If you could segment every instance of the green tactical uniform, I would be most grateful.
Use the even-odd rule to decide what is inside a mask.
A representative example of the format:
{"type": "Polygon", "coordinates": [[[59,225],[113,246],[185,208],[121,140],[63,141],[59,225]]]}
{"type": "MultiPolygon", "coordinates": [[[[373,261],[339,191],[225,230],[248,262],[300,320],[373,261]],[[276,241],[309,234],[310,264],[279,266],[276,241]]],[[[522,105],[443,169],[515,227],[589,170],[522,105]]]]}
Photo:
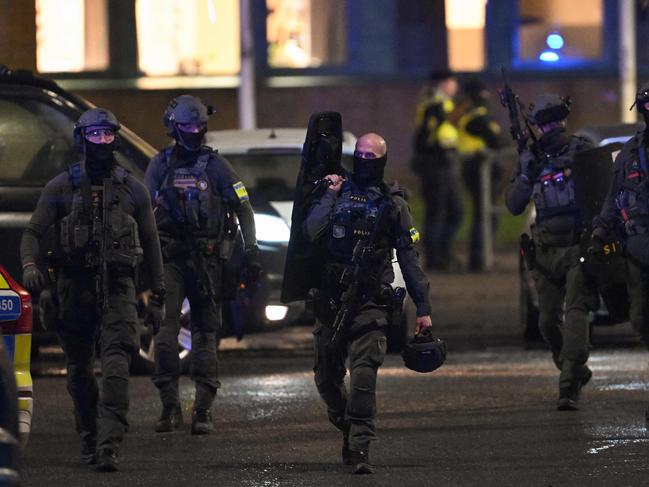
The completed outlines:
{"type": "Polygon", "coordinates": [[[314,369],[316,386],[328,409],[329,421],[349,437],[349,450],[367,452],[370,441],[375,440],[376,392],[377,370],[384,360],[386,351],[386,329],[391,319],[389,303],[381,298],[381,292],[394,278],[391,261],[393,249],[397,250],[397,257],[409,292],[417,307],[417,316],[425,316],[431,314],[428,294],[429,284],[419,264],[414,244],[420,237],[415,229],[402,192],[395,187],[388,189],[382,182],[379,186],[359,187],[352,178],[343,184],[339,194],[329,190],[311,207],[305,225],[306,233],[311,241],[326,248],[327,263],[323,272],[320,289],[321,296],[314,304],[318,322],[314,330],[314,369]],[[332,325],[339,304],[341,272],[349,265],[355,243],[373,232],[379,208],[385,204],[389,213],[385,227],[378,230],[376,249],[371,262],[360,281],[363,291],[343,338],[331,347],[332,325]],[[350,389],[348,394],[344,384],[347,360],[349,360],[350,389]]]}
{"type": "Polygon", "coordinates": [[[137,326],[135,270],[134,264],[144,257],[144,265],[152,289],[163,289],[162,259],[149,195],[144,185],[117,165],[105,176],[108,180],[87,177],[83,164],[77,164],[47,183],[21,241],[21,254],[24,267],[38,260],[40,252],[40,242],[51,225],[58,224],[60,266],[56,286],[60,306],[58,335],[66,357],[68,390],[73,399],[76,427],[84,444],[84,452],[94,453],[96,443],[98,450],[108,449],[117,452],[127,426],[129,366],[132,357],[139,349],[137,326]],[[95,248],[101,249],[101,243],[94,240],[95,235],[112,241],[111,249],[120,249],[121,261],[107,262],[107,294],[102,307],[96,283],[104,276],[93,260],[95,248]],[[101,347],[101,399],[93,368],[97,337],[101,347]],[[105,200],[107,184],[112,184],[115,198],[110,203],[105,200]],[[103,221],[103,206],[111,204],[108,222],[103,221]]]}
{"type": "Polygon", "coordinates": [[[159,388],[162,405],[174,406],[179,404],[178,381],[181,370],[178,349],[179,318],[183,301],[187,297],[191,307],[191,333],[192,345],[191,376],[197,386],[194,409],[209,410],[220,385],[218,378],[217,341],[221,328],[222,262],[230,257],[229,251],[224,252],[224,244],[231,244],[227,235],[231,209],[235,210],[240,222],[247,250],[253,250],[256,244],[253,212],[244,186],[228,162],[206,145],[193,152],[177,144],[164,150],[151,160],[145,175],[145,183],[154,199],[156,220],[161,240],[166,288],[166,318],[156,338],[156,368],[152,382],[159,388]],[[174,193],[173,198],[164,197],[165,191],[174,193]]]}
{"type": "Polygon", "coordinates": [[[591,374],[586,365],[589,354],[589,312],[597,307],[597,296],[585,275],[580,259],[582,255],[579,242],[584,228],[574,195],[574,183],[571,177],[572,163],[576,154],[591,147],[585,140],[566,134],[563,128],[556,128],[544,134],[538,142],[538,155],[527,149],[521,153],[519,166],[506,191],[506,206],[515,215],[523,212],[530,200],[534,201],[537,213],[532,235],[536,248],[536,261],[532,272],[539,298],[539,324],[540,332],[551,349],[554,362],[561,372],[559,380],[560,401],[568,399],[575,404],[582,385],[589,380],[591,374]],[[537,162],[540,157],[538,173],[532,176],[525,170],[537,162]]]}

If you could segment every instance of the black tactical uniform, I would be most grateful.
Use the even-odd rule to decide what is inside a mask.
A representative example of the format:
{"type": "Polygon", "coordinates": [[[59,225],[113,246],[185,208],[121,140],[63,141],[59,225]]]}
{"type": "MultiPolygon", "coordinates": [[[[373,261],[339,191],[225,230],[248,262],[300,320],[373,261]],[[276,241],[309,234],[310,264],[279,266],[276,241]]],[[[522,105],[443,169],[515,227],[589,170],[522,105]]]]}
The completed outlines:
{"type": "MultiPolygon", "coordinates": [[[[649,347],[649,302],[647,298],[649,291],[649,187],[647,183],[649,176],[647,148],[649,140],[646,130],[638,133],[625,144],[615,160],[611,186],[600,215],[595,221],[594,239],[600,244],[607,241],[607,235],[618,231],[625,237],[627,262],[626,275],[631,308],[629,313],[632,325],[642,338],[645,344],[649,347]]],[[[644,109],[640,107],[649,100],[649,88],[648,86],[646,100],[637,102],[638,108],[644,115],[644,109]]],[[[641,90],[640,97],[646,90],[641,90]]]]}
{"type": "MultiPolygon", "coordinates": [[[[473,211],[470,235],[468,269],[474,272],[484,271],[483,252],[484,244],[483,240],[482,223],[483,200],[480,175],[482,166],[489,156],[487,152],[499,149],[502,145],[501,129],[497,122],[490,116],[486,105],[487,93],[485,86],[478,80],[469,80],[462,84],[462,90],[468,108],[458,121],[458,152],[462,159],[462,177],[471,197],[473,211]]],[[[501,181],[503,172],[502,167],[497,161],[491,161],[489,171],[489,176],[491,180],[491,192],[489,196],[491,203],[495,204],[496,200],[502,189],[501,181]]],[[[492,232],[495,233],[497,225],[497,218],[494,214],[491,218],[492,232]]]]}
{"type": "Polygon", "coordinates": [[[182,132],[176,125],[194,123],[203,124],[207,123],[208,109],[199,99],[188,95],[182,95],[171,102],[165,114],[164,122],[170,136],[176,138],[176,144],[165,149],[153,158],[146,171],[145,182],[154,201],[156,222],[160,235],[167,292],[165,299],[167,317],[155,339],[155,355],[156,367],[153,382],[159,389],[164,412],[156,426],[156,432],[171,431],[182,422],[178,390],[178,379],[181,371],[178,353],[178,337],[182,302],[186,296],[191,306],[192,338],[191,376],[195,383],[196,390],[192,423],[192,433],[207,433],[211,428],[211,407],[218,388],[217,340],[221,327],[221,297],[222,265],[231,255],[236,226],[232,211],[236,212],[245,241],[246,259],[252,262],[256,249],[254,216],[245,187],[228,162],[209,147],[201,145],[205,132],[205,126],[197,133],[182,132]]]}
{"type": "Polygon", "coordinates": [[[106,127],[118,131],[119,124],[113,115],[106,110],[95,108],[84,113],[75,126],[75,139],[85,150],[85,159],[50,181],[44,189],[21,242],[21,253],[27,287],[37,288],[42,279],[35,264],[40,256],[40,243],[50,225],[57,224],[58,246],[58,276],[56,280],[56,294],[60,305],[58,335],[66,356],[68,389],[73,399],[77,430],[82,439],[84,460],[94,464],[96,444],[100,469],[116,470],[116,455],[124,433],[127,429],[128,389],[129,368],[132,355],[139,351],[137,325],[135,275],[136,267],[142,259],[152,289],[159,293],[164,289],[160,247],[148,192],[143,184],[114,162],[113,155],[114,144],[92,144],[84,138],[84,130],[89,127],[106,127]],[[100,397],[93,369],[97,336],[101,347],[102,392],[100,397]]]}
{"type": "Polygon", "coordinates": [[[459,158],[457,153],[458,135],[457,127],[450,122],[449,116],[454,109],[453,101],[439,90],[430,94],[418,104],[416,112],[414,143],[414,155],[410,165],[420,178],[421,192],[425,206],[425,216],[423,231],[423,242],[425,250],[425,263],[427,268],[448,269],[453,268],[452,242],[462,221],[464,209],[460,176],[459,158]]]}
{"type": "MultiPolygon", "coordinates": [[[[582,253],[579,242],[585,226],[575,200],[574,185],[571,175],[571,167],[576,154],[592,146],[586,140],[567,134],[563,127],[555,127],[543,134],[534,147],[524,150],[520,155],[520,163],[512,180],[506,190],[506,205],[513,214],[517,215],[523,212],[531,199],[536,206],[536,219],[532,229],[532,235],[536,248],[536,260],[532,272],[539,298],[540,315],[539,322],[540,332],[551,348],[554,362],[561,371],[559,382],[560,397],[558,406],[560,410],[576,409],[579,390],[590,379],[591,373],[586,364],[589,353],[589,311],[595,309],[597,297],[587,280],[580,260],[582,253]],[[565,297],[565,318],[562,323],[565,297]]],[[[534,102],[531,118],[536,125],[543,126],[564,120],[569,112],[569,103],[556,95],[542,95],[534,102]]]]}
{"type": "Polygon", "coordinates": [[[382,176],[375,183],[362,185],[352,178],[344,183],[338,194],[329,188],[311,207],[305,223],[305,231],[311,241],[323,248],[326,254],[326,261],[320,287],[320,296],[314,304],[318,321],[314,331],[315,345],[315,381],[319,392],[327,406],[330,421],[344,433],[343,457],[346,463],[355,463],[349,452],[367,452],[371,441],[375,439],[376,381],[378,367],[383,363],[386,351],[386,331],[390,318],[391,290],[389,286],[394,277],[391,263],[394,248],[405,279],[407,288],[416,305],[418,316],[430,315],[429,284],[418,262],[418,256],[413,244],[419,239],[402,192],[395,186],[389,188],[383,183],[382,176]],[[368,239],[375,230],[377,233],[375,253],[360,280],[362,292],[343,338],[331,346],[332,331],[331,326],[340,302],[340,276],[350,264],[355,245],[361,239],[368,239]],[[350,371],[350,391],[348,395],[344,382],[347,358],[350,371]],[[383,210],[388,213],[380,228],[375,228],[377,219],[383,210]]]}

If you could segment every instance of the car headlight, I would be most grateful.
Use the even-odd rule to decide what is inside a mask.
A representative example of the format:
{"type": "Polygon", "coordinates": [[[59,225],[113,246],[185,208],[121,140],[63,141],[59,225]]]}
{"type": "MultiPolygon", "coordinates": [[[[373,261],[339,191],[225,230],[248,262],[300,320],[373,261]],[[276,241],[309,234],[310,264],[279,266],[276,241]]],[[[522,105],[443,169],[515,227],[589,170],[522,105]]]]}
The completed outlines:
{"type": "Polygon", "coordinates": [[[288,242],[290,238],[290,231],[288,226],[284,220],[281,217],[267,214],[255,214],[256,237],[259,242],[288,242]]]}

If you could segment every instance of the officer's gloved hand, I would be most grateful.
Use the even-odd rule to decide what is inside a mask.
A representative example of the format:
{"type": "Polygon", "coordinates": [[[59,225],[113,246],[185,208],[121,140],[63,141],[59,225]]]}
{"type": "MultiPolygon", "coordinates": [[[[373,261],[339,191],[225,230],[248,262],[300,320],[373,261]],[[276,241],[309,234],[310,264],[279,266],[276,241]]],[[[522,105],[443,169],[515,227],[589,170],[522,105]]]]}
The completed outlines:
{"type": "MultiPolygon", "coordinates": [[[[587,251],[588,255],[595,258],[603,256],[604,250],[604,246],[606,242],[608,235],[607,229],[603,226],[596,226],[591,233],[589,247],[588,245],[587,251]]],[[[593,223],[598,224],[597,219],[595,219],[593,223]]]]}
{"type": "Polygon", "coordinates": [[[528,149],[520,154],[520,158],[521,174],[522,178],[533,184],[539,177],[543,169],[542,162],[537,157],[532,150],[528,149]]]}
{"type": "Polygon", "coordinates": [[[242,280],[248,286],[256,284],[260,280],[263,270],[261,265],[258,260],[259,251],[256,245],[254,247],[246,250],[243,257],[242,280]]]}
{"type": "Polygon", "coordinates": [[[34,296],[38,296],[42,290],[46,285],[45,277],[34,263],[30,263],[24,266],[23,271],[22,283],[25,288],[34,296]]]}
{"type": "Polygon", "coordinates": [[[147,312],[146,323],[150,323],[152,326],[154,335],[156,335],[159,331],[166,314],[164,296],[165,298],[165,290],[163,289],[153,290],[149,297],[147,307],[147,312]]]}

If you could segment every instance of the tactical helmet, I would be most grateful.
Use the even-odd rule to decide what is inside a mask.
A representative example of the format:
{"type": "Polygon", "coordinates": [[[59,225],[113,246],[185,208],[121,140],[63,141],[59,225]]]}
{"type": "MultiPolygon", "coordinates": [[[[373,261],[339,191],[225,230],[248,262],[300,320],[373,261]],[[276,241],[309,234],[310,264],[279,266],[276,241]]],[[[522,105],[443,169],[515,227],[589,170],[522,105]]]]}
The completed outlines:
{"type": "Polygon", "coordinates": [[[433,371],[440,367],[445,361],[447,350],[446,343],[440,339],[433,336],[429,328],[424,331],[414,336],[402,351],[402,357],[406,367],[414,371],[424,373],[433,371]]]}
{"type": "Polygon", "coordinates": [[[639,112],[644,114],[647,110],[643,107],[649,100],[649,83],[645,83],[638,91],[636,94],[635,101],[631,108],[635,106],[638,111],[639,112]]]}
{"type": "Polygon", "coordinates": [[[197,97],[189,95],[181,95],[171,100],[166,109],[163,116],[163,123],[169,136],[174,136],[175,126],[178,123],[184,124],[189,123],[207,123],[209,117],[214,111],[213,107],[207,106],[197,97]]]}
{"type": "Polygon", "coordinates": [[[103,108],[95,107],[84,112],[75,124],[73,131],[73,139],[76,146],[81,147],[83,143],[83,131],[85,128],[94,126],[99,127],[108,127],[116,131],[120,130],[121,126],[114,114],[108,110],[103,108]]]}
{"type": "Polygon", "coordinates": [[[542,125],[557,121],[564,120],[569,115],[572,102],[569,96],[563,97],[557,94],[542,94],[534,99],[529,108],[529,112],[528,117],[530,121],[536,125],[542,125]]]}

